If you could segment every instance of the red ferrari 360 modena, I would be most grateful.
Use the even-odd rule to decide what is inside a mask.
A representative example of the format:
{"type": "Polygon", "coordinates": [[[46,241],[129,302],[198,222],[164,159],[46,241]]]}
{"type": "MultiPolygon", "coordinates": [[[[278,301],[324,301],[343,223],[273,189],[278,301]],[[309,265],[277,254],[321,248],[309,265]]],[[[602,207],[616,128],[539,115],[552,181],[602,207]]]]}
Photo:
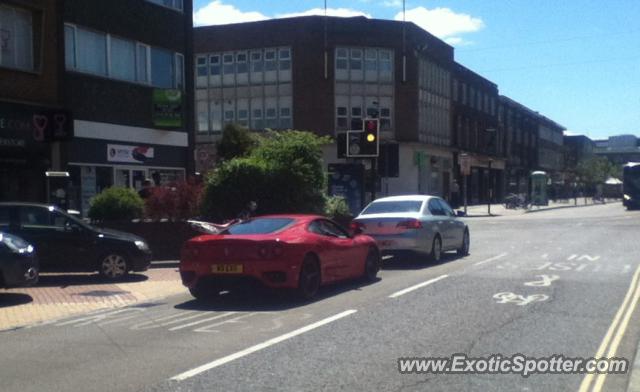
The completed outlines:
{"type": "Polygon", "coordinates": [[[365,235],[352,236],[334,222],[322,216],[310,215],[268,215],[254,218],[232,226],[218,234],[204,235],[193,238],[186,242],[181,252],[180,271],[182,281],[196,299],[206,299],[217,294],[222,289],[247,281],[256,280],[271,288],[295,288],[301,298],[309,299],[315,296],[320,286],[343,280],[362,277],[370,281],[375,280],[381,264],[380,254],[374,239],[365,235]]]}

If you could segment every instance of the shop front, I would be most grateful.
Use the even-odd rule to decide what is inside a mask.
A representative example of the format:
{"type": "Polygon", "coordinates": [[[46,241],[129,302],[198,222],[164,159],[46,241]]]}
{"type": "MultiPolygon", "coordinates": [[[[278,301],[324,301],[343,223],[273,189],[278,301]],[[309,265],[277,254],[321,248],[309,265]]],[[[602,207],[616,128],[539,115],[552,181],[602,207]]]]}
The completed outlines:
{"type": "Polygon", "coordinates": [[[0,201],[21,201],[42,202],[46,201],[46,185],[45,172],[52,167],[52,144],[72,138],[73,134],[73,124],[70,113],[61,109],[8,102],[0,102],[0,201]]]}
{"type": "Polygon", "coordinates": [[[140,190],[145,179],[150,179],[155,186],[167,186],[186,178],[185,165],[188,148],[164,145],[153,145],[138,143],[128,143],[120,141],[111,141],[77,138],[70,148],[68,158],[68,168],[71,178],[71,196],[69,202],[69,208],[76,209],[86,216],[90,205],[90,200],[105,189],[112,186],[132,188],[136,190],[140,190]]]}

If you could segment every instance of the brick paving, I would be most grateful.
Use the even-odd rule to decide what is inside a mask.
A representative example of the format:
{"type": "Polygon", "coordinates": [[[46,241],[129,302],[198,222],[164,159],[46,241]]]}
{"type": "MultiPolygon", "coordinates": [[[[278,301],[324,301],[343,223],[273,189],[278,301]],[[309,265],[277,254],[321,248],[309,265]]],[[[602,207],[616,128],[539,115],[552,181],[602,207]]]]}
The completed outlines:
{"type": "Polygon", "coordinates": [[[130,275],[124,282],[111,283],[105,281],[95,274],[42,274],[39,284],[35,287],[0,290],[0,331],[17,328],[102,309],[122,307],[140,302],[155,300],[187,291],[181,284],[178,269],[174,268],[153,268],[143,273],[130,275]]]}

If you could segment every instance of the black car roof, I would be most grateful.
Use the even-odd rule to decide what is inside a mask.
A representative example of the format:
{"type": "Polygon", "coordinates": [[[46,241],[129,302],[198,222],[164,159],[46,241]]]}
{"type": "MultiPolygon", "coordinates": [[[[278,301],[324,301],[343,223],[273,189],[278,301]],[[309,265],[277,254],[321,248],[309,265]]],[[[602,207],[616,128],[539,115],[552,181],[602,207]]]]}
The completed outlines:
{"type": "Polygon", "coordinates": [[[28,202],[0,202],[0,206],[21,206],[38,207],[47,208],[52,207],[56,207],[53,205],[40,203],[28,202]]]}

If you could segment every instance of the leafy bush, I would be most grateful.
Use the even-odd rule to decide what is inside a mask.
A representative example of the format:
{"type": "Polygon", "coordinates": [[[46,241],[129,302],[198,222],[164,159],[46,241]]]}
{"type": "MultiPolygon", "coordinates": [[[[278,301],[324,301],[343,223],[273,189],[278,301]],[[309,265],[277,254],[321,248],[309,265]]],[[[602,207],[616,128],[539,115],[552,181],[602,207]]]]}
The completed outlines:
{"type": "Polygon", "coordinates": [[[349,224],[353,217],[351,214],[349,207],[344,197],[340,196],[329,196],[326,200],[324,214],[331,219],[344,226],[346,226],[349,224]]]}
{"type": "Polygon", "coordinates": [[[158,220],[165,218],[172,220],[184,220],[193,217],[198,214],[202,190],[202,185],[189,181],[181,181],[169,186],[152,188],[150,196],[145,200],[145,212],[147,217],[158,220]]]}
{"type": "Polygon", "coordinates": [[[231,160],[231,159],[248,155],[258,142],[256,137],[246,128],[236,124],[227,124],[224,129],[221,140],[217,144],[217,152],[218,160],[223,161],[231,160]]]}
{"type": "Polygon", "coordinates": [[[117,187],[112,187],[106,189],[92,199],[88,215],[92,220],[99,221],[110,221],[129,220],[141,217],[144,209],[144,201],[135,190],[129,188],[117,187]]]}
{"type": "Polygon", "coordinates": [[[263,136],[256,136],[258,144],[246,158],[238,158],[225,162],[207,177],[202,209],[203,215],[218,220],[234,217],[245,208],[249,201],[256,201],[258,205],[257,214],[274,213],[320,213],[324,212],[326,180],[323,168],[321,146],[328,142],[328,138],[319,137],[311,133],[296,131],[270,132],[263,136]]]}

